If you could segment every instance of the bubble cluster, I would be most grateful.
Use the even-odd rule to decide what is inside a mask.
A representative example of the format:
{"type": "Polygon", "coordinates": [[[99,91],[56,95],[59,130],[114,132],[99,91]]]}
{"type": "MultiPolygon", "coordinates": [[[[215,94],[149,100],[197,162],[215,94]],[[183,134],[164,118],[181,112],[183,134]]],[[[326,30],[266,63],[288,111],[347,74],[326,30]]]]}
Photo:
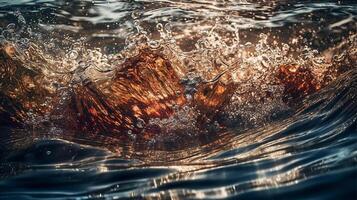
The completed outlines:
{"type": "MultiPolygon", "coordinates": [[[[190,132],[200,132],[197,120],[200,115],[199,111],[196,107],[194,99],[201,87],[220,82],[222,86],[235,88],[228,97],[224,95],[220,98],[229,98],[213,112],[219,112],[220,122],[214,120],[205,122],[217,127],[223,124],[228,127],[243,126],[243,127],[256,126],[267,123],[278,117],[281,113],[290,112],[293,108],[283,100],[284,95],[284,86],[278,81],[276,74],[282,66],[297,66],[312,72],[317,83],[325,81],[326,74],[334,62],[343,62],[351,52],[342,52],[333,56],[333,62],[327,60],[317,51],[305,45],[295,48],[287,44],[274,41],[269,34],[263,32],[259,35],[255,44],[250,42],[242,43],[239,28],[232,22],[229,36],[217,30],[219,26],[219,20],[209,29],[200,33],[192,50],[186,51],[179,44],[172,23],[157,23],[155,28],[159,34],[159,38],[154,38],[150,32],[141,26],[141,13],[133,12],[131,16],[135,27],[125,40],[125,47],[121,52],[114,54],[106,54],[99,48],[89,48],[84,37],[73,41],[67,37],[62,43],[53,39],[41,44],[38,39],[31,38],[32,30],[26,25],[26,21],[20,13],[16,13],[18,24],[10,24],[1,30],[0,39],[1,45],[11,44],[16,46],[17,59],[26,65],[26,67],[40,72],[52,91],[65,94],[64,90],[70,90],[73,86],[102,81],[109,83],[126,60],[139,54],[141,49],[148,48],[154,52],[158,52],[170,62],[180,80],[187,103],[182,107],[178,107],[172,116],[164,119],[154,118],[147,123],[139,117],[134,124],[136,128],[145,130],[146,126],[157,125],[165,132],[169,133],[179,130],[190,130],[190,132]],[[47,52],[56,52],[52,54],[47,52]]],[[[137,135],[128,131],[129,136],[135,139],[137,135]]],[[[65,102],[69,95],[59,95],[65,99],[60,101],[65,102]]]]}

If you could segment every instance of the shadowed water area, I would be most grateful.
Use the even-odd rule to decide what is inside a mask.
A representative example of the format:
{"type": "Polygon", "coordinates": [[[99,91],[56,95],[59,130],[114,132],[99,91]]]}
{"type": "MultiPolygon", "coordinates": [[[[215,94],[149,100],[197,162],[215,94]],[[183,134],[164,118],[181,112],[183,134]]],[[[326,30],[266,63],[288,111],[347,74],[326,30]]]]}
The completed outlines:
{"type": "Polygon", "coordinates": [[[228,0],[134,1],[99,0],[93,1],[0,0],[0,199],[357,199],[357,3],[353,1],[280,1],[228,0]]]}

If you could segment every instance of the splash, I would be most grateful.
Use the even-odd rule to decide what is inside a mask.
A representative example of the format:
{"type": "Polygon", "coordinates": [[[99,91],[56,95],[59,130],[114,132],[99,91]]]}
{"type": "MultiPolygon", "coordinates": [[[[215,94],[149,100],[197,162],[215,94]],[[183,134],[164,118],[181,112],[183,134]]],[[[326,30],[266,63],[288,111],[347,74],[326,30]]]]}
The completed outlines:
{"type": "Polygon", "coordinates": [[[156,27],[160,39],[154,39],[140,24],[140,13],[132,13],[135,26],[135,31],[125,39],[125,47],[121,52],[114,54],[106,54],[100,49],[91,49],[83,37],[67,46],[59,41],[48,40],[44,42],[38,34],[33,33],[20,13],[17,13],[18,24],[9,24],[0,34],[1,50],[1,92],[2,100],[0,108],[2,123],[18,126],[57,127],[65,130],[73,129],[81,133],[109,135],[117,138],[157,142],[164,136],[173,137],[179,135],[186,137],[194,137],[200,134],[212,134],[238,127],[242,130],[267,124],[292,114],[301,104],[301,100],[327,85],[342,73],[352,68],[356,58],[356,35],[350,36],[347,41],[326,52],[319,52],[304,45],[294,49],[289,45],[272,40],[269,34],[260,34],[256,45],[249,42],[242,44],[237,24],[231,23],[230,37],[216,30],[219,20],[208,30],[201,33],[192,50],[186,52],[175,37],[170,23],[163,24],[158,23],[156,27]]]}

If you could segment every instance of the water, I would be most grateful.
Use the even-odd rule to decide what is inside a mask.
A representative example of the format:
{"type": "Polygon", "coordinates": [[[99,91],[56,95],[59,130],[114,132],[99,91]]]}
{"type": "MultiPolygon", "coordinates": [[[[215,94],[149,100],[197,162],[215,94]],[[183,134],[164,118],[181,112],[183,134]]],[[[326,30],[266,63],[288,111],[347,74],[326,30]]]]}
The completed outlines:
{"type": "Polygon", "coordinates": [[[357,95],[357,73],[356,69],[357,51],[357,4],[353,1],[203,1],[74,1],[28,0],[0,1],[0,134],[0,199],[357,199],[357,95]]]}

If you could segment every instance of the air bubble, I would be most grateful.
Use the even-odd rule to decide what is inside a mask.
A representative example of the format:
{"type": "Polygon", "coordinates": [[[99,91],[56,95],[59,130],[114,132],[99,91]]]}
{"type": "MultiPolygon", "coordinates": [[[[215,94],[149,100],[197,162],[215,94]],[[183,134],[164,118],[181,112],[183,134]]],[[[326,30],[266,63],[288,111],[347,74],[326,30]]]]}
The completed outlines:
{"type": "Polygon", "coordinates": [[[137,118],[137,121],[136,126],[141,129],[144,128],[145,124],[145,121],[143,119],[139,118],[137,118]]]}
{"type": "Polygon", "coordinates": [[[135,136],[137,135],[133,133],[132,130],[128,130],[128,132],[127,133],[129,137],[133,140],[135,140],[137,136],[135,136]]]}
{"type": "Polygon", "coordinates": [[[30,39],[25,38],[21,38],[18,42],[19,47],[23,49],[27,49],[28,48],[30,43],[29,40],[30,39]]]}
{"type": "Polygon", "coordinates": [[[11,23],[7,25],[6,29],[11,32],[14,32],[16,27],[17,26],[13,23],[11,23]]]}
{"type": "Polygon", "coordinates": [[[266,42],[268,38],[268,36],[266,34],[262,33],[259,35],[259,39],[260,37],[261,41],[266,42]]]}
{"type": "Polygon", "coordinates": [[[159,22],[156,26],[156,27],[158,31],[162,31],[163,29],[163,25],[160,23],[159,22]]]}
{"type": "Polygon", "coordinates": [[[160,42],[154,40],[150,40],[148,43],[148,46],[152,49],[158,49],[160,46],[160,42]]]}
{"type": "Polygon", "coordinates": [[[68,59],[74,60],[78,58],[78,52],[74,50],[71,50],[71,51],[66,54],[68,55],[66,55],[68,59]]]}
{"type": "Polygon", "coordinates": [[[2,33],[2,35],[3,35],[5,39],[10,40],[12,40],[14,36],[13,33],[9,32],[8,30],[4,30],[2,33]]]}
{"type": "Polygon", "coordinates": [[[247,48],[252,47],[253,47],[253,44],[250,42],[246,42],[244,46],[249,47],[247,48]]]}
{"type": "Polygon", "coordinates": [[[170,23],[166,23],[164,27],[164,28],[167,33],[171,33],[172,31],[172,25],[170,23]]]}
{"type": "Polygon", "coordinates": [[[140,18],[142,14],[140,13],[142,12],[137,11],[133,11],[131,14],[132,19],[136,19],[140,18]]]}
{"type": "Polygon", "coordinates": [[[291,47],[287,44],[283,44],[282,50],[285,52],[288,52],[290,48],[291,47]]]}

